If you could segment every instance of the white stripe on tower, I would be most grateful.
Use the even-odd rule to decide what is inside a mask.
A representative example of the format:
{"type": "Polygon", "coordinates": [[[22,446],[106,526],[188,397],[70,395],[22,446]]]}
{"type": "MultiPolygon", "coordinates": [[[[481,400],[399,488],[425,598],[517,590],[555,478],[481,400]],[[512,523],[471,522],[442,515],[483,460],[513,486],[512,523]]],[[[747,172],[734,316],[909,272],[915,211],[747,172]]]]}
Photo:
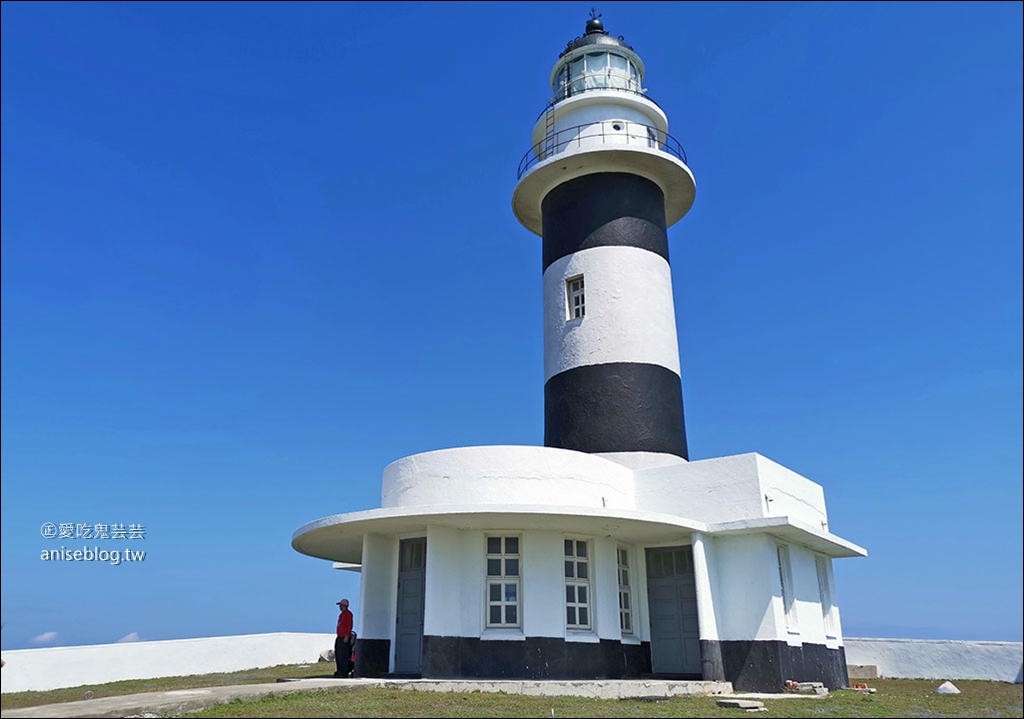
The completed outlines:
{"type": "Polygon", "coordinates": [[[583,250],[558,259],[546,269],[543,276],[544,300],[544,382],[561,372],[580,366],[624,362],[660,365],[679,376],[680,367],[670,268],[669,263],[658,254],[637,247],[603,246],[583,250]],[[584,318],[573,318],[567,302],[567,282],[576,277],[584,277],[584,318]]]}

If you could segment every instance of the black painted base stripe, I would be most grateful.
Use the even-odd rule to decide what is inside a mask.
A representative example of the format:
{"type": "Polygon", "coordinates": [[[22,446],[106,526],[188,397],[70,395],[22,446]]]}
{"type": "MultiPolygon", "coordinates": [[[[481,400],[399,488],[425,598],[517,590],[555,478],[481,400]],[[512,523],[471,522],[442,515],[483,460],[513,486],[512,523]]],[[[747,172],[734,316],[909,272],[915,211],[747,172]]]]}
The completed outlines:
{"type": "Polygon", "coordinates": [[[635,247],[652,251],[668,260],[668,245],[666,227],[664,194],[657,184],[640,176],[624,173],[596,173],[568,181],[549,191],[542,204],[543,270],[547,269],[556,260],[584,249],[602,246],[620,246],[635,247]]]}
{"type": "Polygon", "coordinates": [[[589,452],[664,452],[688,459],[684,422],[680,376],[661,365],[637,363],[609,363],[583,366],[567,370],[551,377],[545,385],[545,446],[589,452]]]}
{"type": "Polygon", "coordinates": [[[800,646],[792,646],[780,641],[700,641],[704,678],[731,681],[736,691],[767,692],[783,692],[786,680],[806,682],[822,682],[829,690],[848,686],[848,673],[844,648],[831,649],[821,644],[804,643],[800,646]]]}
{"type": "Polygon", "coordinates": [[[528,637],[520,641],[483,641],[477,637],[439,636],[424,635],[423,639],[422,674],[423,678],[555,679],[571,680],[636,678],[649,674],[651,670],[649,642],[628,645],[618,641],[602,639],[597,643],[569,642],[562,638],[542,637],[528,637]]]}
{"type": "Polygon", "coordinates": [[[389,669],[390,649],[390,639],[369,639],[357,638],[355,649],[355,665],[354,676],[359,677],[380,677],[388,673],[389,669]]]}

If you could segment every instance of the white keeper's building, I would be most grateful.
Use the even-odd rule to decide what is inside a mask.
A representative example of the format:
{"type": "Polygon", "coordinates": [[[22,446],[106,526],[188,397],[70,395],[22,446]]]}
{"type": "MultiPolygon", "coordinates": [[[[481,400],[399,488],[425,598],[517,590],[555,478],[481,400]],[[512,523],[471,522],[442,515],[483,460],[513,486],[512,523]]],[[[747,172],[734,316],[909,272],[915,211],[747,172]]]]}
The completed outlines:
{"type": "Polygon", "coordinates": [[[545,447],[503,446],[447,449],[406,457],[384,468],[381,509],[329,516],[306,524],[295,531],[291,545],[303,554],[358,566],[361,570],[356,676],[415,675],[431,678],[580,679],[662,677],[730,680],[738,691],[781,691],[784,680],[820,681],[832,689],[848,684],[832,558],[866,556],[866,550],[830,533],[822,487],[756,453],[688,462],[667,231],[692,207],[696,186],[680,144],[668,134],[667,116],[643,91],[644,64],[622,37],[614,38],[595,17],[563,51],[550,74],[554,98],[533,127],[533,147],[521,164],[512,205],[525,228],[543,238],[545,447]]]}

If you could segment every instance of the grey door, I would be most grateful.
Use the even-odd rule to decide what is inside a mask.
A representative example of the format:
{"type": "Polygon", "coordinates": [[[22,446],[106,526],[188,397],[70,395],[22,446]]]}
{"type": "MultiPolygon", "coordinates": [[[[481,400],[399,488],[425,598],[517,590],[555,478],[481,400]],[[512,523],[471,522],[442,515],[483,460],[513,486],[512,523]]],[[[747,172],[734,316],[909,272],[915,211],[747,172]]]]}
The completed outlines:
{"type": "Polygon", "coordinates": [[[426,548],[426,537],[400,541],[399,552],[398,594],[396,623],[395,674],[419,674],[421,670],[423,631],[426,548]]]}
{"type": "Polygon", "coordinates": [[[692,553],[692,546],[646,549],[651,636],[652,671],[656,674],[701,676],[699,634],[692,553]]]}

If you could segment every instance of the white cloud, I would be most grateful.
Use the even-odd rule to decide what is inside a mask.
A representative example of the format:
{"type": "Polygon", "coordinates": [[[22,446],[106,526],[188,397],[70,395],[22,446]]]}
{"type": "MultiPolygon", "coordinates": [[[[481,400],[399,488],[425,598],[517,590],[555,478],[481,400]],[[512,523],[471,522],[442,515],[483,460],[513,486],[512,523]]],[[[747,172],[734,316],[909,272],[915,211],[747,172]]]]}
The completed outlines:
{"type": "Polygon", "coordinates": [[[140,640],[139,634],[136,632],[131,632],[117,640],[116,643],[128,643],[141,641],[140,640]]]}
{"type": "Polygon", "coordinates": [[[51,632],[45,632],[33,638],[31,642],[38,643],[48,643],[54,641],[58,636],[57,632],[49,631],[51,632]]]}

